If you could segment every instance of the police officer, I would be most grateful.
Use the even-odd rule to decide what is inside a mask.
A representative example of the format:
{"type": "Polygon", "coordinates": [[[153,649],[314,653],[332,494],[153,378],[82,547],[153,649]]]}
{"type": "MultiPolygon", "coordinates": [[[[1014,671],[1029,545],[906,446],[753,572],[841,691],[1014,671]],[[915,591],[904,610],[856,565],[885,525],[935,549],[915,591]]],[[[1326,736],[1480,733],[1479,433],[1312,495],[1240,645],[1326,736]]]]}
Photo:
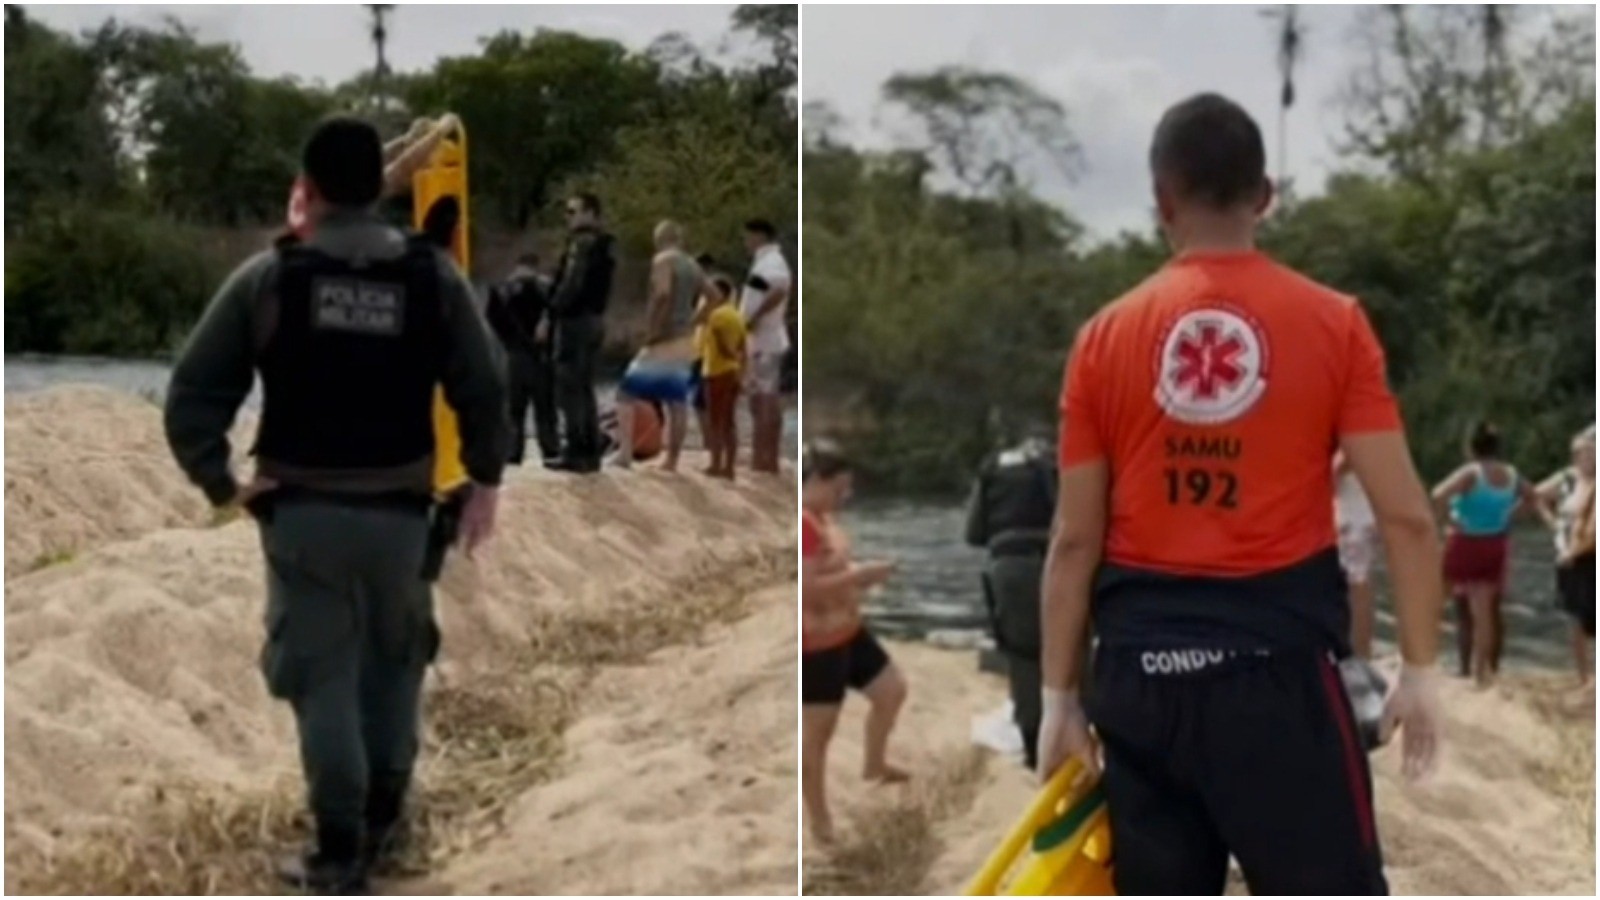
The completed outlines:
{"type": "Polygon", "coordinates": [[[1055,504],[1057,477],[1053,454],[1047,441],[1036,435],[987,459],[978,475],[969,504],[965,538],[970,545],[987,548],[988,558],[981,582],[997,646],[1006,658],[1015,721],[1022,739],[1029,770],[1036,766],[1036,747],[1041,716],[1040,693],[1040,582],[1055,504]]]}
{"type": "Polygon", "coordinates": [[[522,464],[526,442],[526,419],[531,405],[535,426],[535,433],[542,459],[555,459],[561,451],[550,340],[547,332],[540,332],[539,323],[548,312],[549,288],[547,281],[537,271],[537,257],[530,253],[522,256],[506,281],[491,290],[486,311],[489,324],[505,349],[507,358],[512,434],[508,461],[514,465],[522,464]]]}
{"type": "Polygon", "coordinates": [[[600,470],[602,450],[598,408],[594,387],[598,358],[604,339],[604,321],[614,270],[613,237],[601,227],[601,201],[594,194],[580,191],[567,200],[565,211],[570,234],[560,261],[556,285],[551,296],[548,331],[553,332],[556,387],[565,433],[565,444],[561,458],[545,461],[548,468],[579,473],[592,473],[600,470]]]}
{"type": "Polygon", "coordinates": [[[430,589],[422,573],[427,548],[433,455],[432,398],[438,383],[460,417],[463,462],[474,483],[460,525],[468,553],[492,531],[506,442],[506,393],[489,334],[462,275],[432,243],[385,225],[374,211],[382,181],[381,144],[373,126],[342,116],[319,124],[302,152],[312,230],[304,242],[287,236],[230,275],[190,337],[174,369],[165,409],[167,439],[182,469],[215,506],[241,505],[259,522],[267,565],[266,641],[260,659],[269,692],[292,705],[316,831],[314,850],[284,866],[281,876],[300,889],[333,894],[362,892],[369,867],[392,848],[417,751],[423,673],[439,647],[430,589]],[[264,385],[254,481],[241,487],[230,470],[228,431],[258,372],[264,385]]]}

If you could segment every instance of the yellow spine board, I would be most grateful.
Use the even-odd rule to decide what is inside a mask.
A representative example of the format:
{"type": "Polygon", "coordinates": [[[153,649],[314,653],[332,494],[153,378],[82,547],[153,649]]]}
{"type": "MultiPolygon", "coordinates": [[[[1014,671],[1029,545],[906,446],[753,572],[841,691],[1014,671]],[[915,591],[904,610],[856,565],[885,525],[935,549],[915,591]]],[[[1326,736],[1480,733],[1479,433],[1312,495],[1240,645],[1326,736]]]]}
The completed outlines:
{"type": "Polygon", "coordinates": [[[963,892],[969,896],[1042,896],[1114,896],[1109,867],[1110,853],[1109,815],[1102,803],[1067,839],[1042,853],[1033,852],[1034,836],[1057,820],[1089,793],[1093,783],[1078,783],[1081,766],[1071,760],[1053,775],[963,892]]]}
{"type": "MultiPolygon", "coordinates": [[[[455,196],[459,205],[461,216],[450,253],[464,273],[470,271],[470,218],[467,173],[467,140],[463,124],[454,136],[444,140],[436,147],[427,164],[413,175],[413,202],[414,226],[420,229],[429,208],[442,196],[455,196]]],[[[435,436],[435,464],[433,482],[436,493],[444,494],[465,483],[468,477],[461,459],[461,441],[457,416],[446,401],[442,388],[436,388],[433,413],[435,436]]]]}

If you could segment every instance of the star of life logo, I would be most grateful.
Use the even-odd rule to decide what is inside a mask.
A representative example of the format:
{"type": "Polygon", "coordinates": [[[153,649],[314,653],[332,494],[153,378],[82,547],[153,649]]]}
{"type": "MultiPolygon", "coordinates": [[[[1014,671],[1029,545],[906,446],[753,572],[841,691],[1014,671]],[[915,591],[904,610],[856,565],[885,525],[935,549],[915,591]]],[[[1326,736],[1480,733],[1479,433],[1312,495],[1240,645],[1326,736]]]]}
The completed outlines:
{"type": "Polygon", "coordinates": [[[1252,408],[1267,388],[1268,352],[1264,334],[1254,321],[1236,310],[1211,306],[1187,312],[1171,324],[1161,342],[1156,363],[1155,400],[1170,417],[1186,424],[1217,425],[1237,419],[1252,408]]]}

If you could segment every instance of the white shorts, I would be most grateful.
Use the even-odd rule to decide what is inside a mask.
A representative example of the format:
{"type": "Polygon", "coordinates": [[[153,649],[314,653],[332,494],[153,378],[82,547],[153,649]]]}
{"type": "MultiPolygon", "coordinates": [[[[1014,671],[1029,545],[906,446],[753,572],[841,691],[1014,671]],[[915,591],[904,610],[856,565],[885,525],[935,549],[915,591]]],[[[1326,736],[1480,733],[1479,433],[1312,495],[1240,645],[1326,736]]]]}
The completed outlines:
{"type": "Polygon", "coordinates": [[[751,353],[744,374],[744,390],[748,395],[775,395],[780,393],[783,358],[783,354],[765,353],[751,353]]]}
{"type": "Polygon", "coordinates": [[[1341,564],[1349,581],[1353,583],[1368,583],[1376,557],[1378,540],[1376,525],[1368,523],[1352,524],[1339,524],[1338,541],[1338,550],[1341,564]]]}

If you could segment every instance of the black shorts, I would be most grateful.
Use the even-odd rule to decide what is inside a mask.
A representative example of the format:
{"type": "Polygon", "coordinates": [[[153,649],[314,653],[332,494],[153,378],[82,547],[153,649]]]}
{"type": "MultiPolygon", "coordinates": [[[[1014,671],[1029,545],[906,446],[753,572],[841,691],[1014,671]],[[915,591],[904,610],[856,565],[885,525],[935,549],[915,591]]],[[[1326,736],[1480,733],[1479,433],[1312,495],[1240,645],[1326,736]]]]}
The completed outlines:
{"type": "Polygon", "coordinates": [[[847,689],[864,690],[890,665],[890,659],[880,643],[863,627],[845,644],[825,650],[802,653],[802,702],[806,705],[837,705],[843,702],[847,689]]]}
{"type": "Polygon", "coordinates": [[[1566,566],[1556,567],[1558,587],[1563,607],[1590,637],[1594,637],[1596,614],[1595,584],[1596,576],[1594,554],[1585,554],[1566,566]]]}
{"type": "Polygon", "coordinates": [[[1095,662],[1095,691],[1089,702],[1089,714],[1103,743],[1106,766],[1104,780],[1116,857],[1115,881],[1118,895],[1222,894],[1230,855],[1238,860],[1253,895],[1384,895],[1387,891],[1373,810],[1370,770],[1337,668],[1328,656],[1310,651],[1265,655],[1119,649],[1102,651],[1095,662]]]}

